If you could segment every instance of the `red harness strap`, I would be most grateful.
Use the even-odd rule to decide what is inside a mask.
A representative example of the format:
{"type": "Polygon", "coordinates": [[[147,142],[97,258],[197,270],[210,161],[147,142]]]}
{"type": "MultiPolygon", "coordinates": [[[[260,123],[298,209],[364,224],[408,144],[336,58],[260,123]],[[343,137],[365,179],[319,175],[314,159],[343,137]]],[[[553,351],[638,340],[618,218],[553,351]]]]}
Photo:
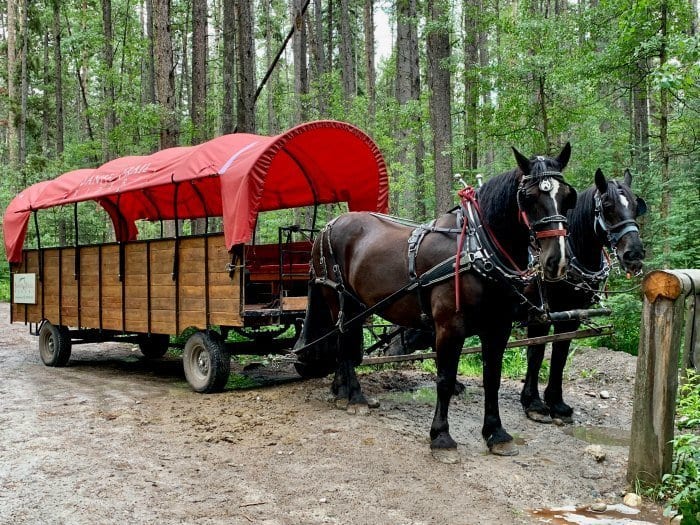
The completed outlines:
{"type": "Polygon", "coordinates": [[[568,233],[566,229],[552,229],[548,230],[537,231],[534,236],[538,239],[553,237],[566,237],[568,233]]]}
{"type": "MultiPolygon", "coordinates": [[[[564,237],[568,236],[568,231],[562,227],[558,229],[541,230],[535,232],[535,238],[538,239],[563,236],[564,237]]],[[[530,231],[532,228],[525,212],[521,210],[520,215],[521,221],[530,231]]]]}
{"type": "MultiPolygon", "coordinates": [[[[455,291],[456,311],[459,311],[461,302],[460,299],[459,273],[461,253],[463,248],[464,242],[468,219],[466,215],[463,215],[463,222],[460,237],[458,242],[455,263],[455,291]]],[[[473,187],[469,186],[457,191],[460,198],[461,206],[466,207],[467,202],[472,202],[476,207],[476,192],[473,187]]]]}

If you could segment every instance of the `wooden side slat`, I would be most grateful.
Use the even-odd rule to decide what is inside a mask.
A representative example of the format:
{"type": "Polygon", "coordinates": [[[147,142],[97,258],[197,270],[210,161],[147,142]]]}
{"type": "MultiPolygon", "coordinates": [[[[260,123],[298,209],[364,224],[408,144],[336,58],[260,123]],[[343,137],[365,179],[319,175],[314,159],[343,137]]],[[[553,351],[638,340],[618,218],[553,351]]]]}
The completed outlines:
{"type": "MultiPolygon", "coordinates": [[[[100,316],[103,329],[148,332],[148,297],[151,296],[151,332],[174,334],[178,323],[182,329],[190,326],[207,327],[206,306],[210,309],[209,322],[217,325],[242,326],[240,277],[237,273],[232,280],[226,267],[231,258],[225,247],[223,234],[209,236],[207,248],[204,237],[184,238],[179,240],[179,290],[176,294],[176,282],[172,278],[175,239],[128,243],[124,245],[124,319],[122,319],[122,283],[119,279],[119,244],[80,247],[80,288],[75,278],[75,248],[62,248],[60,258],[63,267],[58,268],[59,248],[44,249],[44,281],[38,283],[37,304],[26,306],[28,320],[35,323],[41,320],[41,286],[45,298],[44,311],[47,319],[57,325],[59,317],[59,271],[61,279],[62,324],[77,324],[79,308],[81,326],[87,328],[100,328],[100,316]],[[179,319],[176,319],[175,296],[179,296],[179,319]],[[149,250],[151,275],[149,280],[147,273],[149,250]],[[208,266],[203,263],[207,251],[209,256],[208,266]],[[100,290],[102,307],[100,312],[100,290]]],[[[39,273],[39,255],[36,250],[26,250],[26,272],[39,273]]],[[[25,306],[13,304],[13,312],[17,320],[24,319],[25,306]]]]}

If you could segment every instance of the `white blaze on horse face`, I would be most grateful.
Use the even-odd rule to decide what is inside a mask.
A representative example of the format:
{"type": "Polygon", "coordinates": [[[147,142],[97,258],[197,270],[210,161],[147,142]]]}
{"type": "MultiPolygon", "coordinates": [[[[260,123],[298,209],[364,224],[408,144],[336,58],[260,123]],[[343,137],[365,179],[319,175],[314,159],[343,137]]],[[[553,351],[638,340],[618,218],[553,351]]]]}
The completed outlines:
{"type": "MultiPolygon", "coordinates": [[[[559,268],[559,275],[563,275],[566,268],[566,259],[565,236],[559,236],[558,239],[560,253],[559,268]]],[[[557,215],[562,215],[558,209],[556,197],[560,188],[560,184],[558,180],[554,179],[550,179],[551,185],[552,185],[549,194],[553,201],[554,209],[554,213],[557,215]]],[[[556,224],[559,229],[564,229],[564,224],[560,222],[556,224]]]]}
{"type": "Polygon", "coordinates": [[[619,193],[619,199],[622,204],[625,208],[629,209],[629,202],[627,198],[621,193],[619,193]]]}

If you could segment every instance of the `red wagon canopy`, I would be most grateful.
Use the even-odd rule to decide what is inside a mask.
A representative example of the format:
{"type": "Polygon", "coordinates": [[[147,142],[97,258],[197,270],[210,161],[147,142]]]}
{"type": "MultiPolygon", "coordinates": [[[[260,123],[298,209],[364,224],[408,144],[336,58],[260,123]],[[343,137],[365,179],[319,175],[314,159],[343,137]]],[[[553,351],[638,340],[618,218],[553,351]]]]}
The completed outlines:
{"type": "Polygon", "coordinates": [[[388,208],[388,180],[385,162],[378,148],[367,135],[352,125],[333,121],[318,121],[300,125],[282,134],[272,137],[244,134],[225,135],[197,146],[169,148],[147,156],[130,156],[113,160],[95,169],[84,169],[68,172],[50,181],[41,182],[29,187],[12,200],[5,212],[3,226],[6,252],[9,262],[19,262],[31,212],[39,209],[91,200],[98,202],[112,218],[118,242],[137,239],[136,220],[190,219],[222,215],[227,248],[251,240],[258,212],[324,203],[347,202],[350,211],[371,211],[386,212],[388,208]]]}

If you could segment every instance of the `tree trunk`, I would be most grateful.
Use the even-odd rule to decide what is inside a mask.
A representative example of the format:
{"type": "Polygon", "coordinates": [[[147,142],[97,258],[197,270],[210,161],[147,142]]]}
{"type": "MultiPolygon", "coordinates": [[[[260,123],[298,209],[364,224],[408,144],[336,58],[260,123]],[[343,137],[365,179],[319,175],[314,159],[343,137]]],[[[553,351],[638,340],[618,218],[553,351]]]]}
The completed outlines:
{"type": "Polygon", "coordinates": [[[192,144],[199,144],[208,138],[206,122],[207,84],[207,55],[208,51],[207,28],[207,0],[192,0],[192,59],[191,66],[192,78],[191,82],[192,90],[190,113],[193,128],[192,135],[192,144]]]}
{"type": "MultiPolygon", "coordinates": [[[[416,9],[415,0],[397,0],[396,7],[397,24],[396,39],[396,99],[401,107],[403,112],[407,103],[411,100],[413,89],[413,58],[417,56],[417,42],[411,38],[411,25],[416,23],[416,9]]],[[[403,213],[402,207],[409,205],[405,201],[411,198],[410,194],[399,194],[397,189],[403,186],[409,189],[409,185],[401,182],[402,174],[408,174],[409,154],[413,149],[410,144],[410,136],[409,129],[398,121],[394,128],[396,132],[397,153],[398,169],[392,170],[393,179],[392,184],[392,213],[403,213]]]]}
{"type": "Polygon", "coordinates": [[[222,118],[222,134],[228,134],[233,133],[235,127],[234,122],[234,107],[235,65],[236,61],[235,54],[235,0],[223,0],[223,62],[222,69],[223,91],[222,118]]]}
{"type": "Polygon", "coordinates": [[[347,106],[350,100],[355,97],[356,93],[354,50],[352,34],[350,23],[350,19],[349,0],[340,0],[340,55],[341,73],[343,96],[347,106]]]}
{"type": "MultiPolygon", "coordinates": [[[[659,126],[661,157],[661,194],[660,221],[662,226],[663,252],[663,264],[665,268],[669,268],[671,252],[670,233],[668,225],[670,216],[672,195],[671,190],[671,181],[669,165],[670,161],[670,154],[668,140],[668,117],[669,113],[668,90],[662,85],[660,89],[659,126]]],[[[659,58],[659,67],[662,71],[667,62],[668,14],[668,4],[666,0],[661,1],[661,23],[660,34],[661,38],[659,58]]]]}
{"type": "Polygon", "coordinates": [[[18,102],[17,77],[17,29],[19,13],[18,12],[18,0],[7,0],[7,62],[8,78],[7,82],[8,98],[8,129],[7,133],[8,147],[8,158],[10,166],[14,168],[19,164],[17,113],[18,102]]]}
{"type": "Polygon", "coordinates": [[[237,46],[238,79],[237,114],[237,128],[238,132],[255,133],[256,129],[255,118],[255,102],[254,98],[256,90],[255,75],[255,66],[256,62],[253,32],[253,21],[252,0],[236,0],[236,16],[237,38],[236,42],[237,46]]]}
{"type": "Polygon", "coordinates": [[[314,47],[315,51],[314,55],[316,66],[316,72],[318,99],[318,108],[320,116],[326,116],[328,109],[327,92],[325,75],[329,68],[326,63],[326,58],[323,19],[322,3],[321,0],[314,0],[314,18],[315,32],[314,47]]]}
{"type": "MultiPolygon", "coordinates": [[[[479,37],[478,39],[479,45],[478,44],[479,63],[482,71],[486,71],[490,64],[489,41],[489,32],[481,26],[478,30],[479,37]]],[[[483,156],[483,160],[484,164],[489,165],[495,163],[495,151],[492,143],[485,144],[479,149],[478,138],[478,134],[481,123],[479,121],[477,110],[477,120],[475,121],[476,129],[475,133],[477,137],[476,142],[478,153],[483,156]]],[[[481,103],[488,112],[489,115],[493,113],[487,110],[491,107],[490,97],[484,94],[481,103]]],[[[483,12],[486,9],[488,4],[485,0],[480,0],[480,7],[483,12]]],[[[483,75],[480,71],[477,79],[480,84],[483,80],[483,75]]],[[[475,164],[474,169],[478,169],[478,156],[475,164]]],[[[482,89],[480,86],[479,93],[482,94],[482,89]]]]}
{"type": "Polygon", "coordinates": [[[299,123],[307,120],[308,111],[306,106],[305,97],[308,93],[308,81],[307,62],[306,58],[307,52],[307,42],[306,27],[304,23],[302,12],[303,0],[293,0],[292,5],[292,17],[295,28],[292,41],[293,47],[294,75],[295,111],[295,122],[299,123]]]}
{"type": "MultiPolygon", "coordinates": [[[[192,121],[192,145],[200,144],[209,138],[206,122],[207,84],[207,58],[208,50],[207,21],[208,12],[207,7],[207,0],[192,0],[192,59],[191,64],[192,78],[191,82],[192,90],[190,110],[190,117],[192,121]]],[[[193,220],[191,225],[193,234],[198,235],[206,233],[206,220],[202,218],[193,220]]]]}
{"type": "Polygon", "coordinates": [[[154,104],[156,100],[155,91],[155,68],[154,60],[155,50],[154,45],[155,41],[154,37],[153,20],[153,4],[152,0],[145,0],[145,19],[146,37],[148,44],[148,51],[142,59],[142,101],[146,104],[154,104]]]}
{"type": "Polygon", "coordinates": [[[29,34],[28,20],[29,0],[23,0],[21,24],[22,45],[20,59],[20,109],[18,133],[18,159],[23,175],[23,179],[27,176],[23,168],[27,156],[26,135],[27,111],[29,84],[27,64],[28,56],[28,32],[29,34]]]}
{"type": "Polygon", "coordinates": [[[374,0],[364,0],[364,21],[365,43],[366,67],[366,85],[368,105],[368,114],[370,123],[374,121],[376,99],[375,90],[376,79],[375,66],[375,45],[374,36],[375,32],[374,21],[374,0]]]}
{"type": "Polygon", "coordinates": [[[103,157],[104,161],[108,161],[112,159],[112,153],[110,145],[110,138],[116,122],[116,117],[114,108],[115,104],[114,72],[113,69],[113,40],[111,0],[102,0],[102,12],[104,43],[104,54],[106,74],[104,80],[104,102],[105,106],[103,146],[103,157]]]}
{"type": "Polygon", "coordinates": [[[633,129],[635,150],[634,151],[634,163],[637,171],[642,174],[647,174],[649,167],[650,156],[649,135],[649,110],[648,91],[646,73],[646,61],[640,60],[633,75],[632,98],[633,96],[633,129]]]}
{"type": "MultiPolygon", "coordinates": [[[[131,31],[128,23],[131,21],[131,16],[126,15],[124,19],[121,41],[121,53],[118,77],[119,81],[118,88],[115,80],[116,97],[121,98],[123,91],[123,86],[124,80],[127,74],[126,69],[125,59],[128,42],[128,36],[131,31]]],[[[125,12],[129,14],[131,7],[131,0],[126,0],[126,8],[125,12]]]]}
{"type": "MultiPolygon", "coordinates": [[[[177,96],[175,106],[175,111],[179,114],[184,105],[185,101],[191,101],[191,82],[189,58],[189,50],[188,33],[190,25],[190,17],[191,9],[188,9],[185,14],[185,19],[184,26],[187,30],[181,31],[181,57],[177,56],[174,51],[173,63],[177,64],[180,57],[182,61],[181,71],[178,77],[180,79],[178,91],[178,83],[176,78],[175,84],[177,92],[177,96]]],[[[189,8],[189,1],[187,5],[189,8]]]]}
{"type": "Polygon", "coordinates": [[[55,99],[56,113],[55,131],[56,149],[57,158],[61,156],[64,150],[64,117],[63,94],[63,69],[61,43],[61,39],[60,0],[52,0],[53,16],[54,64],[55,99]]]}
{"type": "Polygon", "coordinates": [[[464,35],[464,55],[465,59],[464,68],[464,100],[465,116],[464,120],[465,152],[464,167],[470,175],[475,175],[478,165],[478,149],[477,134],[479,87],[479,75],[478,71],[479,61],[479,39],[477,25],[478,5],[465,3],[463,11],[464,35]]]}
{"type": "MultiPolygon", "coordinates": [[[[262,2],[261,6],[262,10],[262,20],[265,30],[265,63],[268,68],[274,60],[275,54],[273,33],[272,14],[271,6],[269,2],[262,2]]],[[[275,133],[276,127],[276,119],[274,101],[274,89],[275,83],[271,75],[267,85],[265,102],[266,106],[266,133],[271,135],[275,133]]]]}
{"type": "Polygon", "coordinates": [[[333,0],[327,0],[327,27],[326,36],[327,40],[326,67],[326,71],[333,71],[333,62],[334,40],[333,36],[334,30],[334,5],[333,0]]]}
{"type": "Polygon", "coordinates": [[[430,119],[433,132],[433,148],[435,171],[435,178],[436,214],[442,213],[451,208],[454,202],[454,196],[452,186],[452,158],[451,153],[452,137],[451,114],[451,91],[449,66],[450,54],[449,25],[448,20],[449,12],[443,0],[436,0],[429,5],[431,28],[427,36],[427,59],[428,65],[430,119]]]}
{"type": "Polygon", "coordinates": [[[44,31],[42,42],[42,84],[42,97],[41,108],[42,122],[41,145],[41,151],[43,155],[50,156],[50,134],[49,130],[52,125],[50,113],[51,109],[49,99],[49,86],[51,83],[51,74],[49,65],[50,57],[49,49],[50,31],[44,31]]]}
{"type": "Polygon", "coordinates": [[[154,48],[155,52],[154,59],[156,103],[160,106],[161,114],[159,145],[161,149],[177,146],[179,138],[179,124],[175,110],[175,88],[172,45],[170,25],[170,0],[153,0],[154,34],[154,48]]]}

